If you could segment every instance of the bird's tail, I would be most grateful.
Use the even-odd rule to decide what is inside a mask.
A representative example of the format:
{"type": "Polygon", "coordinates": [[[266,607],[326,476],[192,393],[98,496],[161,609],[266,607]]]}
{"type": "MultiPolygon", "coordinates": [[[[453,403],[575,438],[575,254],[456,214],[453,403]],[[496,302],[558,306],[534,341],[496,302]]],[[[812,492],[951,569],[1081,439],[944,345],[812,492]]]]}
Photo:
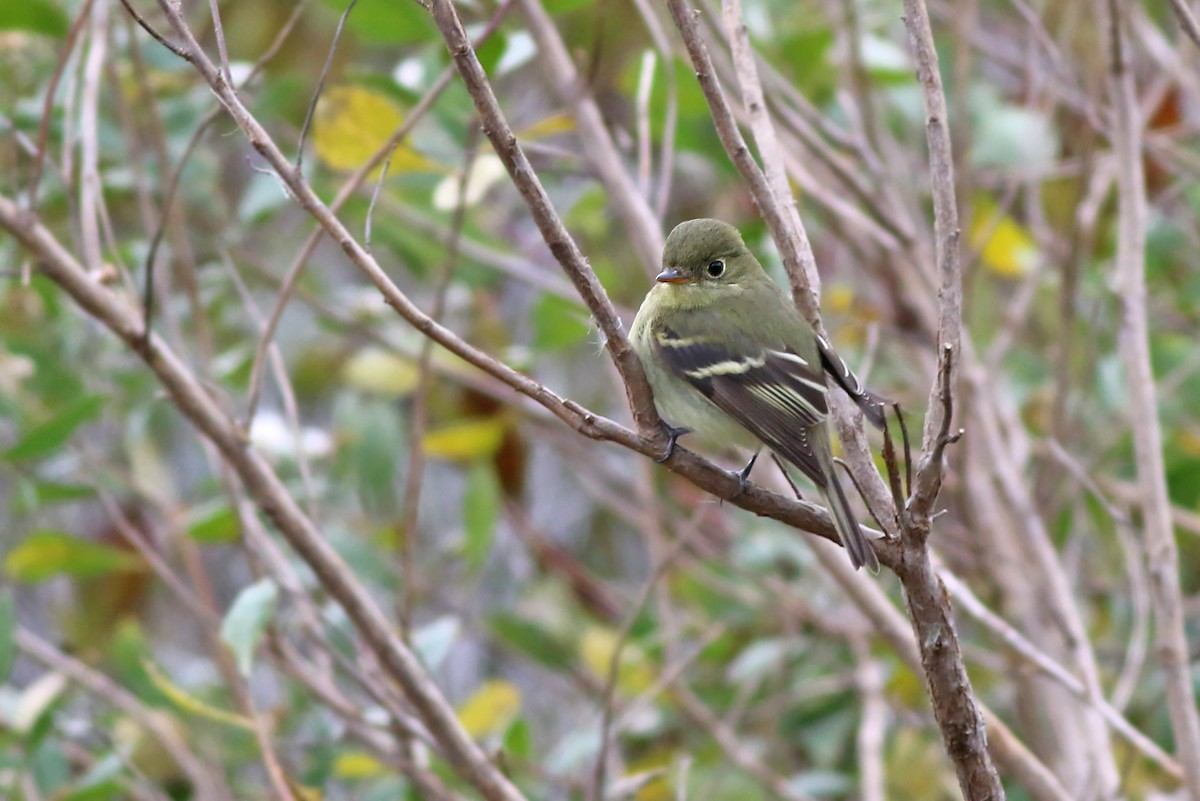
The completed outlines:
{"type": "Polygon", "coordinates": [[[879,573],[879,565],[875,552],[862,532],[836,474],[832,458],[820,460],[827,485],[823,493],[838,533],[855,569],[865,565],[872,574],[879,573]]]}

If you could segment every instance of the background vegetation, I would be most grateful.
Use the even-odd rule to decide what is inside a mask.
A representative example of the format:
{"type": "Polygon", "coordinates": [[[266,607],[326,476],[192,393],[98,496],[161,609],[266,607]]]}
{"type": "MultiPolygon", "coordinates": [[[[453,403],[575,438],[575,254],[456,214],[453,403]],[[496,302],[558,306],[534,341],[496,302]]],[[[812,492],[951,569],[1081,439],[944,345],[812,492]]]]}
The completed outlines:
{"type": "MultiPolygon", "coordinates": [[[[16,799],[622,799],[981,798],[943,747],[897,577],[853,575],[840,549],[789,524],[829,533],[814,508],[760,492],[722,504],[730,485],[701,459],[653,464],[662,440],[631,425],[626,386],[579,279],[594,274],[626,326],[651,281],[663,234],[684,218],[713,215],[736,223],[783,285],[803,274],[760,216],[761,202],[727,153],[673,14],[651,0],[487,0],[456,5],[502,112],[587,265],[530,210],[529,172],[511,177],[447,48],[449,4],[361,0],[342,18],[343,0],[183,3],[182,14],[221,75],[172,54],[112,0],[28,0],[0,6],[0,740],[0,796],[16,799]],[[425,337],[404,301],[495,361],[485,370],[425,337]],[[146,265],[153,265],[153,343],[140,339],[146,265]],[[520,387],[498,365],[524,373],[559,397],[520,387]],[[311,530],[350,571],[302,544],[311,530]],[[348,235],[337,235],[315,198],[334,205],[348,235]],[[407,644],[424,670],[396,661],[407,644]]],[[[948,326],[937,290],[958,258],[963,332],[954,367],[956,429],[929,543],[957,618],[957,634],[1005,792],[1016,799],[1200,798],[1200,750],[1189,749],[1200,635],[1200,158],[1200,43],[1186,1],[972,0],[730,1],[700,4],[695,19],[729,103],[778,194],[791,188],[819,271],[822,319],[838,349],[871,387],[902,404],[916,448],[948,326]],[[911,33],[927,10],[941,62],[954,171],[930,166],[929,86],[917,80],[911,33]],[[933,228],[938,178],[953,191],[961,237],[933,228]],[[765,109],[778,143],[761,139],[765,109]]],[[[181,28],[149,1],[132,3],[153,29],[189,53],[181,28]]],[[[853,419],[838,411],[851,466],[874,473],[853,419]]],[[[789,496],[772,465],[754,480],[789,496]]],[[[886,564],[912,554],[891,542],[886,564]]]]}

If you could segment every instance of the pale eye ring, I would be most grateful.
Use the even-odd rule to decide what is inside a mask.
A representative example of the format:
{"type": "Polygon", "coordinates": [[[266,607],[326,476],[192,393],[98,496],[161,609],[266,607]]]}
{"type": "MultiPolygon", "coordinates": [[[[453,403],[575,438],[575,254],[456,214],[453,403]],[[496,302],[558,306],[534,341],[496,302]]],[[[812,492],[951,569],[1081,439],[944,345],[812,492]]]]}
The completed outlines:
{"type": "Polygon", "coordinates": [[[707,269],[707,273],[714,278],[719,278],[725,272],[725,265],[724,261],[720,259],[716,259],[708,264],[707,269]]]}

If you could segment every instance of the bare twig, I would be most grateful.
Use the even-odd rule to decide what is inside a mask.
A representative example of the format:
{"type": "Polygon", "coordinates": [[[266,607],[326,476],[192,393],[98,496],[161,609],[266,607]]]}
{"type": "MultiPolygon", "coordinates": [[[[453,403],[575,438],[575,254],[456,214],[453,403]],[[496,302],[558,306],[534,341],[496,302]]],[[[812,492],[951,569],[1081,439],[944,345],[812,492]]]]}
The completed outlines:
{"type": "Polygon", "coordinates": [[[295,168],[297,172],[302,172],[304,149],[308,133],[322,92],[347,20],[358,0],[351,0],[348,4],[340,17],[329,47],[327,55],[308,106],[298,139],[295,162],[295,168]]]}
{"type": "Polygon", "coordinates": [[[85,63],[81,113],[81,145],[79,200],[81,246],[86,266],[92,270],[99,270],[103,255],[99,228],[100,206],[104,203],[99,168],[99,111],[102,70],[106,59],[108,28],[107,2],[92,6],[90,17],[91,23],[88,50],[85,63]]]}
{"type": "Polygon", "coordinates": [[[861,699],[862,709],[857,738],[858,757],[861,774],[861,801],[886,801],[884,750],[887,725],[888,709],[884,693],[884,670],[878,659],[873,656],[864,637],[851,640],[856,663],[855,677],[861,699]]]}
{"type": "MultiPolygon", "coordinates": [[[[777,213],[784,224],[780,230],[771,229],[776,242],[782,236],[794,242],[803,276],[790,276],[794,286],[801,282],[810,297],[812,305],[820,307],[820,281],[812,248],[789,185],[781,147],[767,107],[758,73],[755,56],[743,18],[740,0],[723,0],[724,23],[752,132],[760,154],[763,175],[773,201],[770,205],[772,214],[777,213]]],[[[757,199],[761,209],[763,202],[757,199]]]]}
{"type": "Polygon", "coordinates": [[[101,673],[59,650],[36,634],[24,628],[18,628],[15,633],[16,646],[35,660],[63,674],[98,698],[128,714],[150,733],[193,784],[199,801],[232,801],[233,795],[221,778],[221,772],[204,763],[189,747],[177,728],[118,684],[101,673]]]}
{"type": "Polygon", "coordinates": [[[209,0],[210,10],[213,26],[213,32],[217,45],[219,58],[218,63],[227,82],[232,86],[234,82],[232,77],[231,68],[219,6],[219,0],[209,0]]]}
{"type": "Polygon", "coordinates": [[[1109,0],[1105,4],[1109,26],[1110,87],[1115,125],[1113,143],[1118,165],[1118,236],[1114,275],[1122,311],[1121,357],[1130,394],[1130,415],[1138,479],[1143,500],[1144,545],[1154,607],[1158,658],[1162,669],[1177,757],[1184,768],[1185,784],[1192,801],[1200,801],[1200,718],[1189,667],[1190,655],[1184,621],[1177,548],[1171,518],[1162,449],[1162,435],[1150,353],[1145,266],[1147,207],[1145,176],[1143,172],[1142,131],[1134,78],[1128,63],[1127,20],[1130,5],[1120,0],[1109,0]]]}
{"type": "Polygon", "coordinates": [[[178,57],[191,63],[192,58],[188,51],[167,39],[160,33],[131,5],[130,0],[121,0],[122,4],[136,23],[161,45],[178,57]]]}
{"type": "Polygon", "coordinates": [[[1188,4],[1188,0],[1171,0],[1171,5],[1178,18],[1183,31],[1196,47],[1200,48],[1200,23],[1188,4]]]}
{"type": "Polygon", "coordinates": [[[938,571],[948,590],[968,616],[986,627],[1002,640],[1009,649],[1047,676],[1060,683],[1078,697],[1097,708],[1111,728],[1173,778],[1179,779],[1183,776],[1180,764],[1144,734],[1139,731],[1110,704],[1100,697],[1093,697],[1085,685],[1065,668],[1046,654],[1008,623],[986,607],[965,583],[943,568],[938,571]]]}
{"type": "MultiPolygon", "coordinates": [[[[959,229],[955,192],[952,154],[946,104],[932,32],[924,0],[905,0],[905,22],[918,67],[918,78],[923,94],[930,161],[930,177],[933,197],[937,271],[939,278],[938,302],[939,314],[938,329],[939,373],[949,370],[945,363],[956,358],[961,338],[962,316],[962,277],[959,252],[959,229]]],[[[939,431],[947,425],[942,418],[950,412],[943,407],[943,382],[935,381],[930,391],[923,437],[923,450],[928,453],[935,447],[939,431]]],[[[942,471],[940,461],[928,463],[926,470],[942,471]]],[[[919,469],[916,481],[918,488],[923,480],[919,469]]]]}
{"type": "MultiPolygon", "coordinates": [[[[399,605],[399,619],[406,636],[411,636],[416,596],[417,569],[416,565],[419,510],[426,461],[423,441],[428,420],[428,402],[434,376],[430,367],[433,351],[433,340],[425,338],[417,362],[418,382],[413,395],[410,418],[409,445],[410,451],[400,518],[400,550],[403,581],[401,601],[399,605]]],[[[458,189],[458,198],[451,223],[452,236],[438,274],[430,317],[437,322],[441,322],[459,254],[459,241],[466,218],[467,187],[478,149],[478,131],[474,126],[469,126],[458,189]]]]}
{"type": "Polygon", "coordinates": [[[716,130],[727,153],[746,183],[780,253],[791,284],[793,299],[807,319],[821,332],[819,306],[819,281],[810,247],[803,249],[797,235],[773,198],[773,192],[764,172],[754,160],[737,124],[736,119],[722,88],[706,45],[700,33],[696,18],[699,12],[686,7],[682,0],[669,0],[668,4],[696,72],[697,79],[707,101],[716,130]]]}
{"type": "MultiPolygon", "coordinates": [[[[621,218],[634,249],[645,270],[652,275],[660,269],[663,238],[656,217],[644,195],[639,192],[612,140],[598,105],[587,90],[583,79],[576,70],[560,34],[539,0],[518,0],[531,34],[537,42],[540,57],[546,64],[546,72],[561,100],[566,103],[575,119],[575,133],[580,138],[583,153],[610,195],[613,212],[621,218]]],[[[439,7],[435,2],[435,17],[439,7]]]]}
{"type": "Polygon", "coordinates": [[[85,22],[89,19],[94,0],[86,0],[68,31],[63,43],[62,50],[44,94],[42,114],[40,119],[32,172],[28,188],[28,207],[36,208],[37,194],[46,159],[52,111],[54,107],[57,88],[74,48],[75,42],[85,22]]]}
{"type": "Polygon", "coordinates": [[[587,305],[605,338],[605,345],[625,385],[628,399],[638,431],[661,437],[659,421],[641,363],[629,345],[611,302],[559,217],[505,119],[490,85],[450,0],[433,0],[434,18],[483,122],[483,129],[530,210],[546,243],[587,305]]]}

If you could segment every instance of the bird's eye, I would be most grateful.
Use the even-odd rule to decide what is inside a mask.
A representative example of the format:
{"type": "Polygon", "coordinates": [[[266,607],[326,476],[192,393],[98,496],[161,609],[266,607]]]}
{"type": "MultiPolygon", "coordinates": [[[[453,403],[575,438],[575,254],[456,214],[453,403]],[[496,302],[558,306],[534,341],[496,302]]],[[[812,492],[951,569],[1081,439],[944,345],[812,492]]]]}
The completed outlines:
{"type": "Polygon", "coordinates": [[[710,276],[714,278],[720,277],[725,272],[725,264],[723,260],[718,259],[709,263],[707,267],[707,271],[710,276]]]}

